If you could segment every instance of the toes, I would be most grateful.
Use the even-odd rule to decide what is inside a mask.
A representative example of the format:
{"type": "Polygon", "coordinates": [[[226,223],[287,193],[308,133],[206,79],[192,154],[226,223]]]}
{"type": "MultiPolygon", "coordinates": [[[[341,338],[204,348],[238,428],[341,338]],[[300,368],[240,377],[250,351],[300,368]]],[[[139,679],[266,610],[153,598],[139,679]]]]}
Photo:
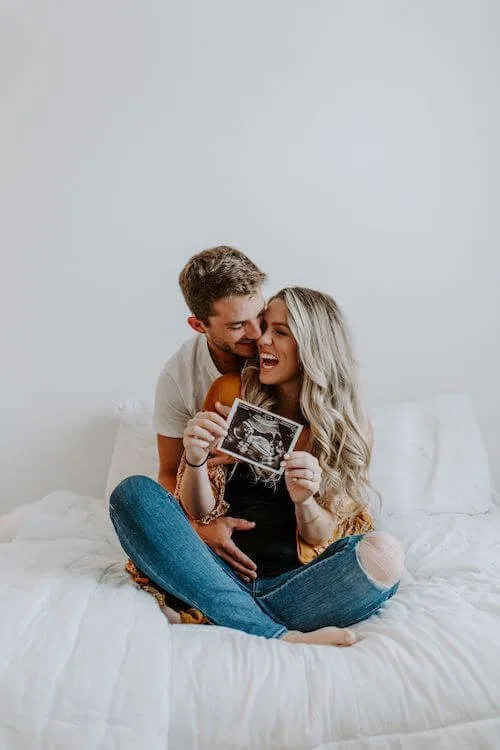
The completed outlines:
{"type": "Polygon", "coordinates": [[[355,643],[357,639],[355,634],[352,630],[345,629],[344,632],[344,641],[347,645],[351,645],[355,643]]]}
{"type": "Polygon", "coordinates": [[[343,646],[349,646],[354,644],[357,640],[354,632],[346,628],[337,628],[332,626],[324,629],[324,634],[332,645],[343,646]]]}

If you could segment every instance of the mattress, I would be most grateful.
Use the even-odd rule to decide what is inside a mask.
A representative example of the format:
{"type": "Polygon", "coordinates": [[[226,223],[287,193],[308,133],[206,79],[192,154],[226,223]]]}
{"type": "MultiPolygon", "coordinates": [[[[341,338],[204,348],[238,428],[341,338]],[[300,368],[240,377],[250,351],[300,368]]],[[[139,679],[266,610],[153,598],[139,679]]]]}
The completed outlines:
{"type": "Polygon", "coordinates": [[[280,643],[213,626],[169,625],[152,597],[137,588],[123,570],[124,558],[101,500],[60,491],[0,518],[0,749],[5,750],[84,750],[247,749],[258,750],[374,750],[500,747],[500,510],[473,516],[461,514],[420,515],[386,518],[381,527],[397,535],[406,550],[406,570],[399,592],[377,615],[354,627],[360,640],[352,647],[340,648],[280,643]]]}

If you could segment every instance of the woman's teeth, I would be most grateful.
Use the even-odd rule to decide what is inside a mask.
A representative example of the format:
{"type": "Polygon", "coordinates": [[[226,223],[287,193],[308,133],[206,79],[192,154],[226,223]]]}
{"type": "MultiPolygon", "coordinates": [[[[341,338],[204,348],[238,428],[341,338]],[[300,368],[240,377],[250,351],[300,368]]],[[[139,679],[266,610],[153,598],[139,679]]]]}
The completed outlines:
{"type": "Polygon", "coordinates": [[[263,369],[270,369],[274,367],[279,362],[278,358],[273,355],[265,353],[261,353],[261,365],[263,369]]]}

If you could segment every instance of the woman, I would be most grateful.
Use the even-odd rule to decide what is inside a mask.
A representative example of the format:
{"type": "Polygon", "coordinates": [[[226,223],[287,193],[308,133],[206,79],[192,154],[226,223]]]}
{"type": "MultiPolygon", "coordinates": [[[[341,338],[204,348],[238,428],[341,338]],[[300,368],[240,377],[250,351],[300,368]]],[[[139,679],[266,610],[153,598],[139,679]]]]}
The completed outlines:
{"type": "Polygon", "coordinates": [[[360,406],[355,364],[345,323],[336,302],[326,294],[303,288],[285,288],[269,301],[258,346],[260,366],[246,366],[240,380],[235,375],[223,376],[212,386],[205,409],[188,422],[184,435],[185,456],[180,468],[176,492],[181,504],[161,486],[146,477],[130,477],[116,488],[110,500],[111,516],[122,545],[137,566],[155,584],[203,613],[211,622],[261,636],[295,642],[349,645],[356,640],[348,626],[372,615],[397,590],[403,566],[403,553],[397,541],[388,534],[372,531],[373,523],[366,509],[367,474],[371,452],[368,424],[360,406]],[[209,471],[206,464],[211,447],[227,432],[224,416],[229,410],[218,403],[218,413],[209,405],[229,388],[237,396],[305,425],[294,451],[284,457],[284,472],[279,481],[263,469],[241,462],[230,468],[220,465],[209,471]],[[253,531],[240,532],[236,543],[257,565],[255,577],[244,580],[203,543],[193,530],[186,516],[204,523],[227,512],[255,523],[253,531]]]}

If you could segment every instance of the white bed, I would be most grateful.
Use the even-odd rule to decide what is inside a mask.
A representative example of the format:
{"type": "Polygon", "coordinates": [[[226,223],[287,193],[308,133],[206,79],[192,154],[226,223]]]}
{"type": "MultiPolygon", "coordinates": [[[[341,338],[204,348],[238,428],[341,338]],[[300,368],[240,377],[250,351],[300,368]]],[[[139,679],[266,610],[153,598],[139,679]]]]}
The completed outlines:
{"type": "MultiPolygon", "coordinates": [[[[284,644],[210,626],[169,626],[152,597],[135,587],[123,569],[124,559],[102,500],[65,492],[53,493],[0,519],[0,750],[97,750],[298,749],[364,750],[460,748],[468,750],[500,747],[500,508],[491,504],[484,449],[466,398],[448,396],[382,410],[374,415],[378,445],[373,471],[384,487],[385,508],[379,526],[396,534],[406,549],[406,574],[397,596],[376,616],[355,627],[360,642],[347,649],[284,644]]],[[[130,414],[122,421],[110,473],[110,487],[122,470],[153,472],[154,444],[148,420],[130,414]],[[126,437],[134,450],[126,454],[126,437]]]]}

